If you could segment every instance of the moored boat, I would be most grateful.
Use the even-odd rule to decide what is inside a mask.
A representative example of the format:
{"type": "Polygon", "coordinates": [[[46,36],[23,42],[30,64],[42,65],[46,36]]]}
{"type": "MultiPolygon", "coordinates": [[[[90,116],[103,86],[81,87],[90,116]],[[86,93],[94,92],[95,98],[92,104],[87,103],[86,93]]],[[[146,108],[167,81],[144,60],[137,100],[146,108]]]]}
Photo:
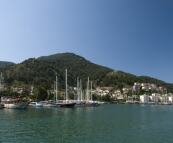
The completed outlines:
{"type": "Polygon", "coordinates": [[[42,107],[44,105],[42,103],[38,102],[31,102],[29,105],[36,107],[42,107]]]}
{"type": "Polygon", "coordinates": [[[76,103],[60,103],[56,104],[59,105],[61,107],[68,108],[75,107],[76,103]]]}
{"type": "Polygon", "coordinates": [[[85,102],[81,101],[77,102],[74,102],[77,104],[74,106],[80,107],[84,107],[85,106],[85,102]]]}
{"type": "Polygon", "coordinates": [[[45,107],[60,107],[60,105],[56,104],[53,102],[47,102],[47,103],[42,106],[45,107]]]}
{"type": "Polygon", "coordinates": [[[98,102],[92,101],[88,101],[87,103],[86,101],[84,106],[89,107],[94,107],[100,105],[98,102]]]}
{"type": "Polygon", "coordinates": [[[3,109],[4,107],[4,105],[2,104],[0,104],[0,109],[3,109]]]}
{"type": "Polygon", "coordinates": [[[4,104],[3,102],[5,108],[14,109],[25,109],[29,103],[28,101],[20,99],[10,99],[12,100],[7,101],[9,100],[5,101],[4,100],[4,104]]]}
{"type": "Polygon", "coordinates": [[[67,91],[68,93],[67,86],[67,69],[65,70],[66,78],[66,98],[65,102],[61,103],[55,103],[61,107],[66,108],[68,108],[75,107],[76,103],[70,102],[68,100],[68,95],[67,91]]]}

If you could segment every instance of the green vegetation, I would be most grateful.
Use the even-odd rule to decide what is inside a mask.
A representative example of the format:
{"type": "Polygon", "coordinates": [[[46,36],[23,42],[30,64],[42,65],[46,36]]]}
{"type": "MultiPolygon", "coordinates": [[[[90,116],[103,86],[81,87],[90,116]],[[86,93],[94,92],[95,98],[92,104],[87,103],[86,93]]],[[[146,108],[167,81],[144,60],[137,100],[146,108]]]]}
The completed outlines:
{"type": "MultiPolygon", "coordinates": [[[[87,79],[89,76],[93,83],[93,88],[96,88],[97,86],[104,87],[113,87],[113,89],[118,89],[122,90],[123,87],[132,87],[135,82],[139,82],[152,83],[158,86],[162,86],[167,89],[168,92],[173,92],[173,85],[157,79],[149,77],[143,76],[136,76],[132,74],[121,71],[115,71],[112,69],[98,65],[94,64],[80,56],[72,53],[64,53],[62,54],[56,54],[54,55],[41,57],[37,59],[31,58],[19,64],[14,64],[0,67],[0,72],[4,73],[3,74],[3,82],[6,87],[14,86],[12,87],[20,87],[28,90],[31,85],[35,87],[34,96],[33,98],[38,99],[52,98],[53,96],[48,97],[47,92],[45,92],[49,89],[53,89],[55,78],[57,74],[58,80],[58,86],[59,90],[65,89],[65,70],[67,67],[68,73],[68,86],[76,86],[77,82],[77,76],[82,80],[83,90],[86,86],[87,79]]],[[[110,100],[107,96],[105,100],[110,100]]],[[[70,97],[74,97],[74,95],[70,95],[70,97]]],[[[27,95],[29,94],[25,91],[27,95]]]]}

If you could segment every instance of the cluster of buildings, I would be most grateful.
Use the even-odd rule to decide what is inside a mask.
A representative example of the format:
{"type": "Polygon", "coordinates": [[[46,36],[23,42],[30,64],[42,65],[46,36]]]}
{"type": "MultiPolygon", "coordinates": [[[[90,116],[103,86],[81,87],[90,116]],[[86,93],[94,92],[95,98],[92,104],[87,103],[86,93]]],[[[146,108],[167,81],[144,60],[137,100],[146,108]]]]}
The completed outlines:
{"type": "MultiPolygon", "coordinates": [[[[133,86],[130,88],[124,88],[121,90],[113,90],[113,88],[111,87],[103,87],[101,88],[99,87],[95,89],[90,90],[90,94],[94,94],[98,96],[112,95],[110,96],[115,100],[121,100],[123,99],[127,101],[132,101],[136,100],[144,103],[149,102],[157,102],[155,103],[162,102],[167,102],[172,103],[173,101],[173,94],[171,93],[167,93],[167,91],[166,89],[162,87],[158,87],[154,84],[148,83],[143,83],[135,82],[133,86]],[[149,90],[150,92],[151,90],[150,95],[145,94],[143,95],[135,95],[135,93],[141,91],[141,90],[145,91],[146,94],[149,90]],[[130,92],[132,94],[127,94],[130,92]]],[[[11,87],[11,89],[13,92],[17,92],[21,94],[23,92],[23,88],[17,88],[11,87]]],[[[54,94],[55,92],[55,90],[48,90],[48,94],[54,94]]],[[[32,85],[30,88],[30,93],[32,94],[34,88],[32,85]]],[[[6,90],[4,86],[2,85],[1,84],[1,89],[4,90],[6,90]]],[[[63,96],[66,93],[64,92],[58,93],[63,96]]],[[[76,90],[76,87],[73,87],[74,91],[76,90]]],[[[84,92],[83,95],[87,93],[85,92],[84,92]]]]}
{"type": "Polygon", "coordinates": [[[159,92],[158,91],[164,92],[166,89],[164,89],[164,88],[160,86],[161,87],[157,87],[155,84],[147,83],[140,83],[136,82],[135,84],[134,82],[133,89],[135,91],[140,91],[141,89],[145,91],[159,92]]]}
{"type": "Polygon", "coordinates": [[[160,103],[158,102],[163,103],[173,103],[173,95],[171,93],[162,95],[154,93],[150,96],[148,95],[140,95],[140,102],[145,103],[150,103],[148,102],[153,103],[160,103]]]}
{"type": "MultiPolygon", "coordinates": [[[[22,94],[22,93],[24,89],[20,87],[10,87],[10,89],[12,92],[16,92],[20,94],[22,94]]],[[[3,90],[1,91],[7,90],[7,86],[6,88],[3,84],[2,86],[1,84],[0,91],[3,90]]],[[[32,85],[29,89],[30,93],[32,94],[34,87],[32,85]]]]}
{"type": "Polygon", "coordinates": [[[123,88],[122,90],[118,90],[112,91],[113,90],[109,87],[105,87],[104,90],[100,88],[97,88],[91,92],[94,94],[102,96],[106,95],[110,95],[114,98],[112,99],[118,100],[125,99],[127,101],[131,102],[137,100],[143,103],[153,102],[158,103],[158,102],[165,103],[172,103],[173,101],[173,94],[171,93],[167,93],[167,90],[164,88],[160,86],[161,87],[157,87],[155,84],[147,83],[141,83],[137,82],[131,87],[133,88],[123,88]],[[151,95],[143,94],[145,95],[135,95],[134,93],[141,91],[142,90],[147,93],[149,91],[151,91],[151,95]],[[128,93],[131,92],[132,94],[128,96],[128,93]]]}

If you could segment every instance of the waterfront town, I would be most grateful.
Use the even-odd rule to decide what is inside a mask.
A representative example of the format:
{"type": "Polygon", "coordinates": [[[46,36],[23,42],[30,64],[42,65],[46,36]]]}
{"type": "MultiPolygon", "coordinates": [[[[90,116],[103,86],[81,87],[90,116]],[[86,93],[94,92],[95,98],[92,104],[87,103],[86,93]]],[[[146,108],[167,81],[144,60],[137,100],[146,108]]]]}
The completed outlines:
{"type": "MultiPolygon", "coordinates": [[[[107,96],[109,96],[112,100],[113,101],[127,103],[146,103],[168,104],[172,104],[173,102],[173,94],[171,93],[167,93],[167,90],[163,87],[158,87],[154,84],[150,83],[140,83],[136,82],[132,87],[128,88],[124,88],[116,90],[115,90],[111,87],[97,87],[92,89],[88,89],[80,91],[79,92],[79,87],[69,87],[69,94],[73,94],[76,95],[76,96],[73,96],[74,99],[69,99],[72,100],[94,100],[92,97],[93,96],[99,97],[99,99],[98,98],[96,99],[95,100],[102,100],[102,97],[107,96]],[[78,94],[80,94],[81,97],[77,99],[77,95],[78,94]]],[[[21,95],[24,89],[19,87],[10,87],[11,92],[17,93],[20,95],[21,95]]],[[[55,89],[51,90],[47,90],[47,94],[49,95],[50,94],[55,95],[56,93],[55,89]]],[[[34,86],[31,86],[29,90],[29,94],[31,95],[33,94],[34,86]]],[[[65,95],[65,91],[62,91],[58,93],[60,97],[64,97],[65,95]]],[[[2,91],[8,90],[7,89],[2,83],[0,91],[1,90],[2,91]]],[[[3,93],[1,96],[1,100],[4,100],[9,97],[3,97],[3,93]]],[[[29,95],[28,99],[31,100],[29,95]]]]}

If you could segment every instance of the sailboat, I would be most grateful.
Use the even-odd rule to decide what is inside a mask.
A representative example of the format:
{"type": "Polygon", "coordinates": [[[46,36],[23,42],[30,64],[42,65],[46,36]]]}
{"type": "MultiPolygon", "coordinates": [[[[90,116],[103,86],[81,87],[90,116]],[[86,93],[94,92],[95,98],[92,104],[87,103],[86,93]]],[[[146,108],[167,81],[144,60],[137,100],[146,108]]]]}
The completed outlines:
{"type": "Polygon", "coordinates": [[[80,107],[84,107],[85,104],[83,100],[82,99],[82,81],[80,78],[80,82],[79,84],[79,79],[77,76],[77,90],[76,88],[77,92],[77,101],[75,101],[76,105],[74,106],[80,107]]]}
{"type": "Polygon", "coordinates": [[[60,107],[60,105],[59,104],[57,104],[57,100],[58,100],[57,94],[58,94],[58,80],[57,80],[57,75],[56,75],[56,82],[54,82],[54,93],[56,93],[56,95],[55,95],[55,100],[48,100],[48,101],[44,101],[44,103],[43,103],[43,107],[60,107]],[[56,89],[55,89],[55,86],[56,86],[56,89]],[[56,84],[56,85],[55,85],[56,84]]]}
{"type": "MultiPolygon", "coordinates": [[[[0,94],[2,93],[1,90],[1,83],[2,77],[2,73],[0,73],[0,94]]],[[[1,95],[0,96],[0,109],[3,109],[4,107],[3,103],[2,105],[1,102],[1,95]]]]}
{"type": "Polygon", "coordinates": [[[94,106],[100,105],[97,101],[93,101],[92,98],[92,81],[91,84],[91,94],[90,98],[91,98],[89,101],[89,78],[88,76],[87,89],[87,99],[85,103],[85,106],[93,107],[94,106]]]}
{"type": "Polygon", "coordinates": [[[66,98],[65,103],[57,103],[60,107],[69,108],[74,107],[76,103],[72,103],[68,101],[68,97],[67,88],[67,69],[65,70],[66,76],[66,98]]]}

